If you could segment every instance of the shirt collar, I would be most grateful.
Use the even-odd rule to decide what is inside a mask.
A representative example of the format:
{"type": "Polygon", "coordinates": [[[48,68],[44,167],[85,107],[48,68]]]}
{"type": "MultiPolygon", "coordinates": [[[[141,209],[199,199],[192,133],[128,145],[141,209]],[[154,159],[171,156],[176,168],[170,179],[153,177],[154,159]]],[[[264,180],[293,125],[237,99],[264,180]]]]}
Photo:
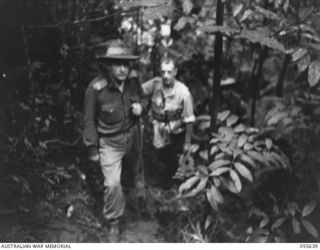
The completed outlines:
{"type": "Polygon", "coordinates": [[[176,93],[176,79],[175,79],[172,87],[170,88],[164,88],[162,84],[161,86],[161,90],[164,95],[164,97],[173,97],[176,93]]]}

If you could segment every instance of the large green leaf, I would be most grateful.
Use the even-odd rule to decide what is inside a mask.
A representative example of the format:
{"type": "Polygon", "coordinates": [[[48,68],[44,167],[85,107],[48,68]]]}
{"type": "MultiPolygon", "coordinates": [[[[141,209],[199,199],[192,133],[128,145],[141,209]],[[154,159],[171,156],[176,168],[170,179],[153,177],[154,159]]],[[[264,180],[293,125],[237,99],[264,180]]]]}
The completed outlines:
{"type": "Polygon", "coordinates": [[[202,120],[206,121],[210,121],[211,119],[212,118],[208,115],[199,115],[201,116],[197,116],[196,119],[198,121],[204,121],[202,120]]]}
{"type": "Polygon", "coordinates": [[[185,196],[194,196],[205,189],[207,182],[208,178],[206,177],[204,178],[202,178],[199,182],[197,186],[193,189],[192,189],[190,193],[185,196]]]}
{"type": "Polygon", "coordinates": [[[246,142],[248,138],[249,137],[245,134],[243,134],[239,137],[238,142],[237,144],[240,149],[246,142]]]}
{"type": "Polygon", "coordinates": [[[214,184],[216,187],[220,187],[221,185],[221,179],[220,181],[219,177],[213,177],[212,180],[214,184]]]}
{"type": "Polygon", "coordinates": [[[219,147],[216,145],[212,147],[211,146],[210,152],[210,156],[211,156],[218,152],[219,151],[219,147]]]}
{"type": "Polygon", "coordinates": [[[239,193],[240,192],[242,188],[242,184],[240,179],[238,175],[235,171],[231,169],[230,172],[230,176],[231,178],[234,182],[236,190],[239,193]]]}
{"type": "Polygon", "coordinates": [[[240,133],[245,131],[245,126],[242,124],[237,125],[234,129],[235,134],[236,133],[240,133]]]}
{"type": "Polygon", "coordinates": [[[256,168],[257,167],[256,164],[251,157],[250,157],[245,154],[241,154],[240,157],[240,158],[243,162],[244,163],[248,165],[253,168],[256,168]]]}
{"type": "Polygon", "coordinates": [[[292,216],[295,216],[296,210],[296,203],[292,202],[288,202],[287,207],[289,211],[292,216]]]}
{"type": "Polygon", "coordinates": [[[228,117],[226,122],[229,127],[235,124],[239,119],[239,117],[235,115],[232,115],[228,117]]]}
{"type": "Polygon", "coordinates": [[[202,150],[204,151],[200,151],[199,154],[200,157],[205,160],[208,160],[208,151],[206,150],[202,150]]]}
{"type": "Polygon", "coordinates": [[[217,169],[216,169],[210,173],[210,176],[219,176],[231,170],[229,169],[231,168],[226,167],[222,167],[217,169]]]}
{"type": "Polygon", "coordinates": [[[301,222],[304,227],[307,231],[309,233],[313,236],[313,237],[318,238],[318,232],[316,228],[307,220],[305,219],[301,219],[301,222]]]}
{"type": "Polygon", "coordinates": [[[192,144],[189,149],[190,154],[191,153],[194,153],[198,150],[200,146],[197,144],[192,144]]]}
{"type": "Polygon", "coordinates": [[[284,53],[286,53],[284,46],[275,39],[270,37],[267,37],[263,34],[257,31],[245,29],[243,29],[240,34],[236,35],[235,38],[241,39],[245,39],[253,43],[258,43],[264,46],[278,50],[284,53]]]}
{"type": "Polygon", "coordinates": [[[308,81],[310,86],[312,87],[316,85],[319,81],[320,77],[320,61],[316,60],[317,61],[313,61],[309,66],[308,75],[308,81]]]}
{"type": "Polygon", "coordinates": [[[211,215],[208,215],[205,221],[205,224],[204,229],[207,230],[212,223],[212,219],[211,215]]]}
{"type": "Polygon", "coordinates": [[[249,156],[250,157],[255,160],[259,162],[264,165],[265,165],[266,162],[265,161],[264,157],[259,153],[257,151],[251,150],[252,151],[248,151],[247,153],[249,156]]]}
{"type": "Polygon", "coordinates": [[[316,202],[314,201],[310,201],[312,202],[307,203],[304,207],[302,211],[302,217],[306,217],[308,215],[314,210],[316,206],[316,202]]]}
{"type": "Polygon", "coordinates": [[[285,221],[287,218],[286,217],[282,217],[282,218],[277,219],[274,223],[271,228],[272,230],[275,229],[279,228],[285,221]]]}
{"type": "Polygon", "coordinates": [[[234,183],[234,181],[233,181],[228,178],[221,178],[222,183],[224,187],[232,193],[239,193],[234,183]]]}
{"type": "Polygon", "coordinates": [[[229,110],[228,110],[218,113],[218,120],[222,122],[223,121],[227,119],[231,113],[231,111],[229,110]]]}
{"type": "Polygon", "coordinates": [[[210,140],[210,144],[215,144],[221,141],[221,139],[219,138],[213,138],[210,140]]]}
{"type": "Polygon", "coordinates": [[[253,177],[251,173],[242,163],[237,162],[233,164],[235,165],[234,166],[236,170],[237,170],[239,174],[251,182],[253,181],[253,177]]]}
{"type": "Polygon", "coordinates": [[[188,179],[183,183],[181,184],[179,188],[179,192],[181,193],[186,190],[190,189],[194,184],[198,182],[200,177],[198,176],[194,176],[188,179]]]}
{"type": "Polygon", "coordinates": [[[275,125],[283,119],[287,117],[289,115],[285,112],[280,111],[276,113],[271,117],[271,118],[267,120],[267,125],[270,126],[275,125]]]}
{"type": "Polygon", "coordinates": [[[311,59],[310,55],[307,55],[303,57],[298,63],[298,68],[299,72],[301,72],[305,71],[308,67],[311,61],[311,59]]]}
{"type": "Polygon", "coordinates": [[[239,21],[239,22],[243,22],[253,15],[255,13],[250,9],[246,9],[248,10],[245,10],[239,21]]]}
{"type": "Polygon", "coordinates": [[[209,201],[211,205],[212,201],[213,200],[218,203],[222,204],[224,201],[224,199],[221,193],[220,192],[215,186],[211,185],[210,189],[208,189],[206,194],[207,194],[208,201],[209,201]]]}
{"type": "Polygon", "coordinates": [[[294,52],[291,56],[292,57],[292,61],[295,62],[299,60],[307,54],[309,52],[304,48],[300,48],[294,52]]]}
{"type": "Polygon", "coordinates": [[[236,189],[234,181],[233,181],[228,177],[226,177],[220,176],[220,179],[224,187],[228,190],[233,193],[238,193],[237,189],[236,189]]]}
{"type": "Polygon", "coordinates": [[[244,143],[246,144],[243,146],[244,151],[247,151],[253,149],[253,145],[247,142],[248,143],[244,143]]]}
{"type": "Polygon", "coordinates": [[[213,171],[221,167],[226,166],[231,164],[231,161],[227,160],[216,160],[218,161],[213,161],[209,166],[208,168],[212,171],[213,171]]]}
{"type": "Polygon", "coordinates": [[[233,16],[235,17],[239,15],[244,6],[243,4],[238,4],[240,5],[235,6],[233,10],[233,16]]]}
{"type": "Polygon", "coordinates": [[[269,216],[268,218],[267,216],[263,218],[260,222],[259,227],[262,228],[266,226],[270,221],[269,216]]]}
{"type": "Polygon", "coordinates": [[[221,152],[222,153],[217,154],[214,159],[216,160],[224,158],[226,156],[225,153],[221,152]]]}
{"type": "Polygon", "coordinates": [[[299,222],[294,216],[292,219],[292,225],[294,233],[295,234],[300,234],[301,232],[301,227],[299,222]]]}
{"type": "MultiPolygon", "coordinates": [[[[184,28],[186,25],[188,21],[188,18],[186,17],[180,17],[178,21],[174,27],[175,30],[179,31],[183,29],[184,29],[184,28]]],[[[210,125],[210,122],[209,123],[210,125]]]]}

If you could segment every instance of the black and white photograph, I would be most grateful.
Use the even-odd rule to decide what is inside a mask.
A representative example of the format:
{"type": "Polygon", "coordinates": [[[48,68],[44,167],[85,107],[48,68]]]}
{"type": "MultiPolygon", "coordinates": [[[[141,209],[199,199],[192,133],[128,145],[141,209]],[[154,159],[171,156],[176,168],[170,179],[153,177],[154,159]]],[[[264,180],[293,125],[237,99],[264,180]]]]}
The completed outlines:
{"type": "Polygon", "coordinates": [[[190,246],[184,243],[210,243],[210,248],[224,243],[235,243],[233,247],[283,243],[295,243],[295,249],[319,248],[320,216],[320,0],[4,0],[0,0],[0,248],[72,248],[81,243],[101,243],[84,246],[109,247],[105,243],[167,243],[183,243],[178,247],[190,246]]]}

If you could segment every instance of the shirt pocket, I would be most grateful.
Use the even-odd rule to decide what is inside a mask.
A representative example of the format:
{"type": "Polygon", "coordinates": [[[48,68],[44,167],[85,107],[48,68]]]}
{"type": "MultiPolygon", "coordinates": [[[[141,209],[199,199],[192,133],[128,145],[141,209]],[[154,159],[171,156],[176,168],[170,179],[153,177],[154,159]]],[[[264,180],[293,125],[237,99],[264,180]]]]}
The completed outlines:
{"type": "Polygon", "coordinates": [[[105,104],[101,106],[102,118],[105,123],[109,125],[113,125],[119,123],[123,120],[123,113],[121,108],[119,104],[105,104]]]}

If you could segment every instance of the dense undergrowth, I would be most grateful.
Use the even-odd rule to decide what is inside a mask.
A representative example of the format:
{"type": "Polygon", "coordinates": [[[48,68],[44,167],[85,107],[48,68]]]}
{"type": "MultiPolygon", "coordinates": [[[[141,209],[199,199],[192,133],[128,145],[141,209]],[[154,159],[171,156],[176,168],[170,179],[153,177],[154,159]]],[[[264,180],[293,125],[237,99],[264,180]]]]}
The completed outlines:
{"type": "Polygon", "coordinates": [[[193,96],[197,121],[194,127],[193,145],[189,152],[181,157],[180,167],[176,175],[177,185],[168,190],[161,189],[161,173],[163,166],[158,162],[153,148],[150,121],[145,120],[144,155],[147,190],[146,202],[135,203],[133,198],[129,196],[127,221],[138,220],[154,220],[159,224],[158,241],[174,242],[319,242],[320,218],[319,203],[320,181],[319,164],[320,132],[319,47],[319,4],[315,1],[276,0],[272,1],[226,1],[224,26],[215,26],[216,1],[193,0],[173,1],[171,6],[161,5],[152,8],[150,1],[143,7],[140,1],[66,1],[6,0],[0,2],[0,26],[2,34],[9,34],[2,39],[0,63],[0,221],[0,240],[11,242],[51,241],[104,242],[105,234],[101,215],[102,177],[99,169],[88,162],[81,138],[83,93],[89,81],[104,68],[94,60],[95,55],[105,48],[109,39],[121,38],[142,57],[139,63],[132,68],[141,81],[158,74],[159,58],[166,53],[175,57],[179,68],[178,78],[187,84],[193,96]],[[217,31],[223,35],[222,86],[216,120],[218,129],[213,134],[210,128],[213,78],[213,47],[217,31]]]}

